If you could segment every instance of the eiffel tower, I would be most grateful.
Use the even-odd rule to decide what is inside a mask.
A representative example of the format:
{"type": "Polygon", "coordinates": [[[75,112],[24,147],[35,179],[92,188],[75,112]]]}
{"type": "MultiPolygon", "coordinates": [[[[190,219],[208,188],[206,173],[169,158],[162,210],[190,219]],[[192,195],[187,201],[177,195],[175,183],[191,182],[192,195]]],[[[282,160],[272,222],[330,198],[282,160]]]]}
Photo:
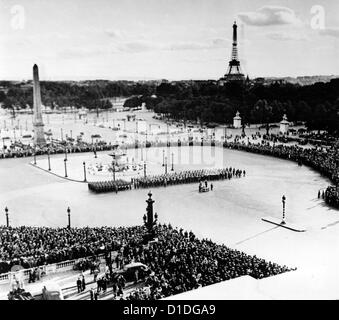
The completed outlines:
{"type": "Polygon", "coordinates": [[[241,81],[242,83],[245,79],[244,75],[241,70],[240,63],[238,56],[237,39],[237,27],[236,20],[233,25],[233,35],[232,52],[231,59],[229,62],[229,64],[227,72],[219,81],[220,84],[224,84],[226,82],[241,81]]]}

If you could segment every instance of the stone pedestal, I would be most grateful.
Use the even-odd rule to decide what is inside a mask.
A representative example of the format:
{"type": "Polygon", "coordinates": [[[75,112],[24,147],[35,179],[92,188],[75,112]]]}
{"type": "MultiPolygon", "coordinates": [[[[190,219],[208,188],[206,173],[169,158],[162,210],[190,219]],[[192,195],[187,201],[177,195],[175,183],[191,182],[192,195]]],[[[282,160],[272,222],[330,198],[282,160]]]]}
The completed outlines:
{"type": "Polygon", "coordinates": [[[240,128],[242,127],[240,114],[237,110],[236,116],[233,119],[233,127],[236,128],[240,128]]]}
{"type": "Polygon", "coordinates": [[[283,134],[287,134],[289,130],[289,122],[288,122],[286,114],[284,114],[283,119],[280,123],[280,133],[283,134]]]}

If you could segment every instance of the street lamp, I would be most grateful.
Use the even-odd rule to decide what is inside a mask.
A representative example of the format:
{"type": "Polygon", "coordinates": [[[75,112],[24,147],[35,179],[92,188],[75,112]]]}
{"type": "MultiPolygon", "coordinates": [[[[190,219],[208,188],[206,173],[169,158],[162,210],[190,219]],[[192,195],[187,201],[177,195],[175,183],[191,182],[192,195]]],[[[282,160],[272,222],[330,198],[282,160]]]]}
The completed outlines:
{"type": "Polygon", "coordinates": [[[6,223],[7,229],[9,227],[9,223],[8,210],[7,205],[5,208],[6,219],[6,223]]]}
{"type": "Polygon", "coordinates": [[[87,181],[86,176],[86,164],[87,163],[83,162],[84,176],[84,182],[86,182],[87,181]]]}
{"type": "Polygon", "coordinates": [[[67,147],[65,145],[65,158],[67,161],[67,147]]]}
{"type": "Polygon", "coordinates": [[[115,181],[115,163],[116,162],[112,161],[112,166],[113,178],[114,183],[115,181]]]}
{"type": "Polygon", "coordinates": [[[167,157],[165,157],[165,174],[167,174],[167,157]]]}
{"type": "Polygon", "coordinates": [[[282,197],[283,211],[283,215],[281,224],[286,224],[285,219],[285,204],[286,198],[284,194],[282,197]]]}
{"type": "Polygon", "coordinates": [[[36,145],[34,148],[34,165],[36,165],[36,145]]]}
{"type": "Polygon", "coordinates": [[[165,166],[165,150],[163,150],[163,162],[162,166],[165,166]]]}
{"type": "Polygon", "coordinates": [[[172,154],[172,166],[171,171],[174,171],[174,153],[172,152],[171,156],[172,154]]]}
{"type": "Polygon", "coordinates": [[[67,159],[64,159],[64,162],[65,174],[66,179],[68,177],[67,172],[67,159]]]}
{"type": "Polygon", "coordinates": [[[49,148],[47,153],[48,159],[48,170],[51,171],[50,156],[50,151],[49,148]]]}
{"type": "Polygon", "coordinates": [[[144,163],[144,178],[146,178],[146,160],[144,163]]]}
{"type": "Polygon", "coordinates": [[[71,211],[70,207],[67,208],[68,218],[68,229],[72,228],[71,227],[71,214],[70,216],[71,211]]]}

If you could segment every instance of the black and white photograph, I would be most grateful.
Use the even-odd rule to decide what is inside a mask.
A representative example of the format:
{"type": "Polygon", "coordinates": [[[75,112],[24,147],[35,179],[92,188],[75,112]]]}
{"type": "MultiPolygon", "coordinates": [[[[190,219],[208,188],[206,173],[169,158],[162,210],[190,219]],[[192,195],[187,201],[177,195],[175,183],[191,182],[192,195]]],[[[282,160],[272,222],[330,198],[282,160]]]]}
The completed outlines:
{"type": "Polygon", "coordinates": [[[0,0],[0,300],[113,300],[124,303],[120,315],[157,317],[162,312],[173,317],[187,315],[214,316],[216,309],[213,300],[339,300],[339,0],[0,0]],[[137,301],[169,304],[169,308],[138,307],[137,301]],[[189,301],[205,301],[191,307],[189,301]]]}

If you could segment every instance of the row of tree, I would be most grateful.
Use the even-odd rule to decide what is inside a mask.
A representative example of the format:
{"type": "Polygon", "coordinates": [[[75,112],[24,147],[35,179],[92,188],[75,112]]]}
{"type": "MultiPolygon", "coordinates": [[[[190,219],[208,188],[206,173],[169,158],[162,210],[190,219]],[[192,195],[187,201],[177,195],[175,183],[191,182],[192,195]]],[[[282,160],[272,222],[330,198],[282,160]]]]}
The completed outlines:
{"type": "MultiPolygon", "coordinates": [[[[73,106],[77,108],[85,107],[90,109],[103,108],[110,108],[112,105],[108,98],[135,95],[150,95],[155,89],[150,85],[146,85],[138,83],[122,82],[113,82],[100,80],[98,81],[89,81],[77,83],[75,82],[50,82],[42,81],[40,82],[42,102],[44,105],[52,108],[59,107],[73,106]]],[[[33,101],[33,89],[31,84],[16,83],[16,84],[6,81],[1,81],[0,86],[6,88],[6,91],[0,91],[0,101],[4,108],[23,108],[32,107],[33,101]]]]}
{"type": "MultiPolygon", "coordinates": [[[[334,79],[326,83],[317,83],[307,86],[302,86],[291,84],[274,83],[268,86],[245,82],[245,84],[231,83],[221,86],[212,81],[193,81],[163,82],[158,85],[153,81],[141,83],[126,81],[110,81],[102,80],[79,82],[41,82],[41,92],[43,104],[52,108],[68,106],[92,108],[108,108],[112,106],[108,98],[122,96],[133,96],[125,102],[125,107],[133,108],[139,106],[144,102],[147,108],[175,119],[192,120],[198,120],[202,123],[214,123],[231,124],[236,111],[240,111],[243,122],[247,124],[279,122],[286,112],[289,121],[301,121],[306,122],[309,129],[326,130],[333,134],[338,134],[339,122],[339,79],[334,79]]],[[[26,108],[28,104],[32,108],[33,96],[33,90],[31,85],[23,84],[14,84],[10,82],[0,82],[0,87],[7,89],[0,92],[0,101],[5,108],[19,107],[26,108]]]]}
{"type": "Polygon", "coordinates": [[[177,84],[163,83],[157,87],[156,92],[157,98],[144,97],[140,100],[146,101],[146,107],[152,109],[158,113],[165,114],[174,119],[193,120],[199,120],[202,124],[211,122],[231,124],[237,111],[241,113],[242,121],[247,124],[258,123],[268,124],[281,121],[285,113],[289,121],[300,122],[305,122],[310,130],[326,130],[333,134],[338,134],[339,126],[339,78],[327,83],[318,83],[308,86],[303,86],[288,84],[280,84],[276,83],[268,86],[231,83],[221,86],[211,82],[175,83],[177,84]]]}

